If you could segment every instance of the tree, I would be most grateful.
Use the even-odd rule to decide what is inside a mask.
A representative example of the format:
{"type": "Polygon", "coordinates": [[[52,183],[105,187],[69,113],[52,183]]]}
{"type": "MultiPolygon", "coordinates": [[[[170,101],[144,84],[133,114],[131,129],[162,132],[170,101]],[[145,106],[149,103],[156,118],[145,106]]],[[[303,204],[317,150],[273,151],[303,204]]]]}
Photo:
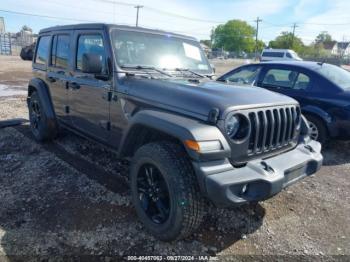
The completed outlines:
{"type": "Polygon", "coordinates": [[[333,42],[333,40],[330,34],[326,31],[322,31],[316,38],[315,40],[315,44],[318,45],[328,45],[333,42]]]}
{"type": "Polygon", "coordinates": [[[211,40],[200,40],[200,44],[201,43],[205,45],[210,48],[212,47],[212,44],[211,40]]]}
{"type": "Polygon", "coordinates": [[[258,40],[257,45],[258,54],[259,53],[263,52],[262,51],[266,46],[264,42],[260,40],[258,40]]]}
{"type": "Polygon", "coordinates": [[[297,52],[301,52],[304,46],[304,45],[302,41],[299,37],[295,36],[290,32],[283,32],[273,40],[269,42],[269,47],[273,48],[286,49],[292,49],[297,52]]]}
{"type": "Polygon", "coordinates": [[[225,24],[217,26],[212,32],[213,48],[222,48],[227,51],[232,51],[239,52],[243,51],[248,52],[253,52],[255,48],[255,38],[254,40],[255,33],[255,29],[246,22],[241,20],[230,20],[225,24]]]}

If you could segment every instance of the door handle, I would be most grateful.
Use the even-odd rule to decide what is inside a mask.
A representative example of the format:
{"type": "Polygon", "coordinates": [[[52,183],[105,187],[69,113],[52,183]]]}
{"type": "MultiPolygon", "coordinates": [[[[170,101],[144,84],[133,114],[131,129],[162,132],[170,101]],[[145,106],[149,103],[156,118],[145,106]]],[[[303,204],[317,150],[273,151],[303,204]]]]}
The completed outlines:
{"type": "Polygon", "coordinates": [[[55,81],[58,80],[54,77],[48,77],[47,80],[51,83],[57,82],[55,81]]]}
{"type": "Polygon", "coordinates": [[[75,90],[80,89],[80,85],[78,83],[74,82],[69,82],[68,86],[73,89],[75,90]]]}

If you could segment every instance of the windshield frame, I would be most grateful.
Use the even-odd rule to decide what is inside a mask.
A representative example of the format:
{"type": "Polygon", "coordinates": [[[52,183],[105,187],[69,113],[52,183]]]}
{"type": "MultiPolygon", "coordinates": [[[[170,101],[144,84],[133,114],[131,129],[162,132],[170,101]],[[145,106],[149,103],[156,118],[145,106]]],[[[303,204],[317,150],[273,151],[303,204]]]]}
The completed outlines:
{"type": "MultiPolygon", "coordinates": [[[[118,31],[130,32],[136,34],[140,33],[140,34],[160,36],[170,36],[170,37],[192,45],[198,47],[201,55],[203,64],[204,64],[209,68],[206,70],[202,70],[191,68],[178,68],[182,70],[184,69],[188,69],[193,71],[199,74],[210,75],[214,75],[213,69],[204,51],[201,47],[199,42],[193,38],[188,37],[175,34],[171,33],[168,33],[160,31],[151,31],[134,28],[127,28],[111,27],[109,30],[109,35],[113,57],[116,67],[117,71],[123,71],[123,66],[118,61],[118,54],[114,44],[115,44],[115,37],[118,33],[118,31]]],[[[160,70],[164,70],[166,72],[175,72],[173,73],[180,72],[175,68],[163,68],[153,65],[134,65],[137,66],[152,66],[160,70]]],[[[137,72],[137,68],[131,70],[137,72]]]]}

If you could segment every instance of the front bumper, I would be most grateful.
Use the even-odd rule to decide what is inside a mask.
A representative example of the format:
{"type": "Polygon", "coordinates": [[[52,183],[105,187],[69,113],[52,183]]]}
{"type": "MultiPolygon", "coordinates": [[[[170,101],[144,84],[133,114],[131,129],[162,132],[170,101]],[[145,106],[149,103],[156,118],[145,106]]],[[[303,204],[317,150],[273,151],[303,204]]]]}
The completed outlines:
{"type": "Polygon", "coordinates": [[[228,160],[217,161],[202,163],[194,163],[194,167],[202,190],[205,194],[216,206],[220,207],[237,206],[248,202],[264,200],[276,194],[286,187],[305,177],[316,173],[320,168],[322,164],[323,158],[320,152],[321,148],[320,142],[310,141],[307,144],[303,143],[299,145],[294,149],[285,153],[263,160],[261,159],[248,162],[246,166],[240,168],[236,168],[231,165],[228,160]]]}

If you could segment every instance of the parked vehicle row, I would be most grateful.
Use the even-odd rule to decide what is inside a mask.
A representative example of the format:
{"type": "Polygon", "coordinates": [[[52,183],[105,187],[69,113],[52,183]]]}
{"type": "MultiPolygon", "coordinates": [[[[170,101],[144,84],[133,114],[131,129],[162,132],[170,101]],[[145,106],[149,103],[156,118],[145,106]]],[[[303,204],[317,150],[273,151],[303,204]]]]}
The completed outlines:
{"type": "MultiPolygon", "coordinates": [[[[298,102],[292,98],[261,88],[248,88],[211,80],[213,71],[199,43],[193,38],[172,33],[135,27],[100,24],[82,24],[69,26],[60,26],[41,30],[33,59],[33,77],[28,86],[28,105],[31,130],[35,138],[40,142],[52,140],[57,136],[61,126],[116,150],[117,157],[130,162],[130,187],[135,208],[146,229],[159,239],[168,241],[188,236],[198,228],[207,209],[208,201],[219,207],[230,207],[266,199],[275,195],[283,189],[318,171],[323,161],[320,143],[310,139],[307,121],[302,115],[298,102]]],[[[255,65],[255,74],[252,68],[244,69],[252,77],[241,76],[242,82],[256,83],[253,76],[266,69],[255,65]]],[[[299,88],[307,86],[306,79],[297,75],[299,88]]],[[[289,79],[280,78],[280,73],[275,72],[275,80],[282,84],[289,79]]]]}

